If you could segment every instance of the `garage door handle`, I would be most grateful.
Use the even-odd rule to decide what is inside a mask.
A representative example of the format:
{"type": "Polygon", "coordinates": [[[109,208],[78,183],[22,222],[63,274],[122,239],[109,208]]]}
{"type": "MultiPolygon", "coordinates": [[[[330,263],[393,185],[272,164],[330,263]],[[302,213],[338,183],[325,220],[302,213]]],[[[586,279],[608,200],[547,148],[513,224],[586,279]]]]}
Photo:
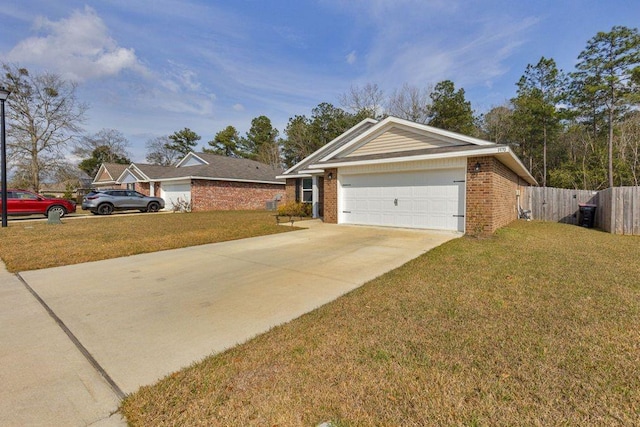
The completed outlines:
{"type": "Polygon", "coordinates": [[[465,218],[464,217],[464,215],[453,215],[453,217],[465,218]]]}
{"type": "Polygon", "coordinates": [[[394,199],[394,205],[397,206],[398,206],[398,199],[396,199],[398,198],[394,199]]]}

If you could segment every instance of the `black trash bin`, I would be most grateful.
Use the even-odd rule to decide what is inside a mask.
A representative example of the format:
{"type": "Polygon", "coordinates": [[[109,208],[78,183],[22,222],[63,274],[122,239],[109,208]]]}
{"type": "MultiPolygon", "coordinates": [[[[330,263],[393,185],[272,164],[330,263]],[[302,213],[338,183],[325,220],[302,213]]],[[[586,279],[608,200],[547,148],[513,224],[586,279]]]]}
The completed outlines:
{"type": "Polygon", "coordinates": [[[579,220],[578,225],[583,227],[592,228],[595,226],[595,214],[597,205],[589,204],[579,204],[579,220]]]}

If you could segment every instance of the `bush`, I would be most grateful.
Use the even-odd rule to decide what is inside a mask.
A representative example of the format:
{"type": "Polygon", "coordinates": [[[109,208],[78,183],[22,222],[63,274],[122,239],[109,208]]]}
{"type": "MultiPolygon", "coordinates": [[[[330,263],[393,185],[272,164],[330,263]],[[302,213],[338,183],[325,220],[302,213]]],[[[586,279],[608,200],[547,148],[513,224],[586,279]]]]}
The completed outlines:
{"type": "Polygon", "coordinates": [[[293,202],[289,202],[283,205],[278,206],[277,213],[280,216],[288,216],[307,217],[311,216],[311,204],[307,203],[293,202]]]}

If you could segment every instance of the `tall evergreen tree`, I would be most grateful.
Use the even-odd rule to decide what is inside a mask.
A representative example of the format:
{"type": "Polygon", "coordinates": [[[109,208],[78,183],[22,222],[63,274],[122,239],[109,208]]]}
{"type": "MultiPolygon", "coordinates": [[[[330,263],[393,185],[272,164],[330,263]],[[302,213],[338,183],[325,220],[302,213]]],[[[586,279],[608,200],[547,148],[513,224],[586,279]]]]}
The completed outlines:
{"type": "Polygon", "coordinates": [[[517,83],[518,89],[516,98],[512,100],[515,107],[514,117],[517,128],[521,131],[523,139],[532,146],[542,146],[542,171],[540,176],[542,185],[546,187],[547,183],[547,147],[550,139],[553,139],[559,130],[560,114],[556,106],[564,95],[566,84],[566,79],[563,72],[558,69],[554,60],[542,57],[536,65],[528,64],[524,74],[517,83]]]}
{"type": "Polygon", "coordinates": [[[243,157],[259,161],[279,168],[281,163],[280,149],[278,139],[279,131],[273,127],[270,119],[265,116],[260,116],[253,119],[249,130],[244,138],[240,141],[240,145],[239,155],[243,157]]]}
{"type": "Polygon", "coordinates": [[[454,82],[446,80],[436,84],[430,95],[432,101],[429,111],[429,119],[428,124],[435,127],[468,135],[473,135],[476,131],[475,120],[470,102],[465,99],[465,91],[461,88],[456,92],[454,82]]]}
{"type": "Polygon", "coordinates": [[[578,58],[577,70],[572,77],[578,82],[577,86],[582,88],[593,102],[594,111],[604,111],[606,119],[607,137],[608,183],[610,187],[614,186],[613,150],[614,144],[614,132],[615,122],[625,109],[635,80],[634,76],[640,64],[640,35],[637,29],[620,26],[614,26],[610,32],[600,32],[588,41],[586,48],[580,54],[578,58]]]}
{"type": "Polygon", "coordinates": [[[240,137],[235,127],[231,126],[227,126],[226,128],[216,134],[213,140],[208,142],[208,145],[213,148],[204,148],[204,152],[216,154],[231,157],[237,157],[240,143],[240,137]]]}
{"type": "Polygon", "coordinates": [[[184,128],[183,130],[177,131],[168,137],[171,141],[167,146],[168,149],[173,150],[177,152],[182,156],[184,156],[195,149],[197,145],[197,141],[201,140],[201,136],[196,133],[188,128],[184,128]]]}

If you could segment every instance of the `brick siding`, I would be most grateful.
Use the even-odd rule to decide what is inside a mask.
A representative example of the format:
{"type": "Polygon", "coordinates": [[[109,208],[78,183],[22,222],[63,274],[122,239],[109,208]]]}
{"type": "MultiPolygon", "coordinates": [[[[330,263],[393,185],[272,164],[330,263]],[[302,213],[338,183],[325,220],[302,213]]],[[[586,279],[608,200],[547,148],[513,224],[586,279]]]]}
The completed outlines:
{"type": "Polygon", "coordinates": [[[506,225],[518,218],[517,199],[517,191],[522,189],[526,185],[516,174],[494,157],[474,157],[467,160],[466,187],[466,233],[470,235],[488,235],[494,233],[497,229],[506,225]],[[481,171],[476,172],[475,168],[479,162],[481,171]]]}
{"type": "Polygon", "coordinates": [[[276,184],[248,183],[224,181],[193,180],[191,187],[191,202],[193,211],[221,210],[260,210],[266,208],[266,202],[273,200],[278,196],[285,199],[285,186],[276,184]]]}
{"type": "Polygon", "coordinates": [[[150,183],[146,182],[139,182],[135,183],[135,190],[139,192],[148,196],[150,196],[150,183]]]}
{"type": "Polygon", "coordinates": [[[296,185],[297,179],[295,178],[287,178],[286,183],[285,196],[283,200],[284,203],[295,202],[296,200],[296,185]]]}
{"type": "Polygon", "coordinates": [[[337,224],[338,220],[337,189],[338,174],[336,168],[324,170],[324,183],[323,187],[324,203],[323,207],[324,215],[324,222],[328,223],[337,224]],[[329,174],[332,174],[332,179],[329,179],[329,174]]]}

